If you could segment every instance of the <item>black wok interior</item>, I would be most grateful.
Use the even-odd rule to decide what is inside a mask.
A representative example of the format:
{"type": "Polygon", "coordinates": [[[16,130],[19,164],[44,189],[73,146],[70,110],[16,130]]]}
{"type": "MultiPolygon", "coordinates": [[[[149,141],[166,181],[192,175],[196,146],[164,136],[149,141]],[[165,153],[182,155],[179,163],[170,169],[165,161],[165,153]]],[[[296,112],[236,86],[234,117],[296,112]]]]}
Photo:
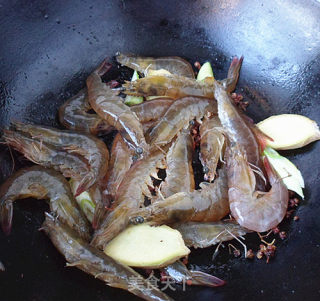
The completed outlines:
{"type": "MultiPolygon", "coordinates": [[[[8,126],[11,120],[17,120],[57,126],[57,108],[68,98],[84,86],[86,77],[105,57],[114,55],[117,51],[156,56],[178,55],[192,62],[211,60],[216,78],[224,78],[233,55],[245,55],[238,90],[250,103],[247,114],[257,122],[273,114],[290,113],[304,114],[320,123],[320,0],[251,1],[247,0],[130,1],[78,0],[14,0],[0,2],[0,128],[8,126]]],[[[306,182],[305,199],[297,211],[300,221],[287,223],[288,239],[278,243],[277,257],[270,262],[220,257],[212,263],[211,258],[214,248],[197,251],[189,258],[193,266],[227,280],[227,285],[217,289],[189,286],[184,293],[179,285],[176,290],[166,292],[177,300],[267,300],[319,300],[320,296],[320,180],[320,168],[319,161],[320,143],[316,142],[302,149],[284,152],[300,169],[306,182]]],[[[40,300],[139,300],[127,292],[107,287],[101,282],[73,268],[65,268],[65,260],[55,249],[43,232],[38,231],[44,218],[43,212],[48,209],[46,202],[31,200],[16,201],[12,234],[7,237],[0,232],[0,261],[4,263],[6,271],[0,273],[0,300],[6,301],[19,300],[31,301],[40,300]]],[[[12,172],[12,161],[9,150],[0,144],[0,182],[4,181],[12,172]]],[[[15,153],[15,170],[27,163],[15,153]]]]}

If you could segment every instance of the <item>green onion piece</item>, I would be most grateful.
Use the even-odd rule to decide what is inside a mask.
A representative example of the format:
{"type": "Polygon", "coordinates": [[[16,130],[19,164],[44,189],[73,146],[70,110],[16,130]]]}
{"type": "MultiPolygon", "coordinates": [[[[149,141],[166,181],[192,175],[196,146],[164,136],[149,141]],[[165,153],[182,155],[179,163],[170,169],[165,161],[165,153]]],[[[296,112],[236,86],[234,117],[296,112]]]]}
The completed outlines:
{"type": "MultiPolygon", "coordinates": [[[[125,104],[129,106],[139,104],[143,102],[143,97],[134,96],[130,95],[127,95],[124,101],[125,104]]],[[[137,71],[134,71],[131,81],[135,81],[135,80],[139,79],[139,75],[137,71]]]]}
{"type": "Polygon", "coordinates": [[[203,64],[198,73],[197,78],[198,81],[201,81],[208,77],[214,77],[212,68],[210,62],[207,62],[203,64]]]}
{"type": "Polygon", "coordinates": [[[283,179],[284,184],[286,185],[288,189],[293,191],[303,198],[304,196],[302,188],[304,188],[304,180],[301,173],[298,169],[291,161],[284,157],[280,155],[280,154],[270,147],[266,147],[263,153],[268,159],[270,163],[279,176],[283,179]]]}
{"type": "MultiPolygon", "coordinates": [[[[90,195],[87,191],[85,191],[75,198],[80,208],[90,222],[92,222],[94,214],[95,208],[95,204],[90,195]]],[[[77,188],[79,183],[75,181],[71,180],[69,181],[73,194],[75,194],[77,188]]]]}

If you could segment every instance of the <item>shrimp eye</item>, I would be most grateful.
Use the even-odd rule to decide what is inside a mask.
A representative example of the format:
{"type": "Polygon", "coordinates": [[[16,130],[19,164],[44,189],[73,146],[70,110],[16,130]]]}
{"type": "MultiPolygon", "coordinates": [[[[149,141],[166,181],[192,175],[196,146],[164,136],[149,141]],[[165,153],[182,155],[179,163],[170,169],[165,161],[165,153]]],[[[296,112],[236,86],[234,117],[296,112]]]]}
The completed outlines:
{"type": "Polygon", "coordinates": [[[203,173],[207,174],[209,172],[209,168],[206,166],[204,166],[203,169],[203,173]]]}
{"type": "Polygon", "coordinates": [[[137,161],[139,157],[139,156],[135,154],[135,155],[132,156],[132,158],[133,162],[137,161]]]}
{"type": "Polygon", "coordinates": [[[135,152],[140,155],[141,154],[143,153],[143,149],[141,147],[137,147],[139,148],[136,148],[135,152]]]}
{"type": "Polygon", "coordinates": [[[192,119],[189,123],[190,125],[194,125],[195,123],[194,119],[193,121],[192,119]]]}
{"type": "Polygon", "coordinates": [[[144,218],[141,216],[137,216],[135,219],[137,224],[140,224],[144,222],[144,218]]]}
{"type": "Polygon", "coordinates": [[[142,224],[144,222],[144,218],[142,216],[139,216],[135,217],[130,220],[131,224],[137,225],[138,224],[142,224]]]}

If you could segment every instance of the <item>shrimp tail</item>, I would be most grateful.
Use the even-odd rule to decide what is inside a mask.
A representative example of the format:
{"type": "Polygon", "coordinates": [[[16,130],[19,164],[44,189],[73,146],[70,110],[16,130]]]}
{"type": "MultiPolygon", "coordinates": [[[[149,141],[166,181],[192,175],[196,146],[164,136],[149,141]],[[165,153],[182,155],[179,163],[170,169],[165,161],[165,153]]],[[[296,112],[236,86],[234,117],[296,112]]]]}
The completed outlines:
{"type": "Polygon", "coordinates": [[[81,194],[82,193],[86,191],[86,188],[87,184],[81,183],[78,187],[74,195],[75,198],[81,194]]]}
{"type": "Polygon", "coordinates": [[[187,284],[188,285],[198,285],[211,287],[215,287],[224,285],[226,283],[225,281],[218,278],[209,274],[199,271],[191,271],[180,261],[176,261],[176,262],[164,268],[165,273],[171,277],[175,282],[179,283],[183,282],[187,284]]]}
{"type": "Polygon", "coordinates": [[[274,141],[273,138],[272,138],[261,131],[257,126],[253,125],[252,128],[253,131],[256,137],[262,153],[267,146],[269,141],[274,141]]]}
{"type": "Polygon", "coordinates": [[[108,209],[109,205],[111,202],[109,198],[109,196],[103,196],[104,200],[103,198],[100,203],[99,201],[96,205],[94,214],[92,222],[92,226],[94,230],[98,229],[104,218],[108,209]]]}
{"type": "Polygon", "coordinates": [[[73,196],[77,197],[78,196],[85,191],[89,190],[92,185],[93,185],[95,181],[94,177],[95,178],[94,174],[89,172],[82,178],[75,192],[75,195],[73,196]]]}
{"type": "Polygon", "coordinates": [[[104,221],[98,230],[96,231],[90,244],[94,247],[104,249],[105,245],[125,228],[130,223],[130,219],[128,218],[129,214],[129,209],[118,207],[110,213],[104,221]],[[109,231],[105,231],[105,226],[108,225],[107,230],[109,231]]]}
{"type": "Polygon", "coordinates": [[[17,134],[13,131],[5,129],[3,131],[3,137],[6,143],[6,144],[11,146],[19,152],[23,154],[27,153],[26,152],[26,144],[22,142],[20,138],[21,138],[22,134],[21,136],[17,136],[17,134]]]}
{"type": "Polygon", "coordinates": [[[243,60],[243,56],[240,57],[240,60],[236,55],[232,60],[232,61],[229,68],[227,78],[226,80],[222,81],[227,91],[230,93],[235,90],[237,82],[238,82],[240,70],[242,65],[243,60]]]}
{"type": "Polygon", "coordinates": [[[239,74],[240,69],[242,65],[244,57],[242,55],[239,59],[237,56],[233,57],[233,58],[228,71],[228,77],[230,77],[235,74],[239,74]]]}
{"type": "Polygon", "coordinates": [[[5,200],[0,206],[0,219],[1,227],[3,231],[6,235],[9,235],[11,231],[12,226],[13,212],[13,203],[9,200],[5,200]]]}
{"type": "Polygon", "coordinates": [[[192,285],[199,285],[213,287],[217,287],[222,286],[226,284],[226,281],[212,275],[199,271],[190,271],[192,278],[192,285]]]}

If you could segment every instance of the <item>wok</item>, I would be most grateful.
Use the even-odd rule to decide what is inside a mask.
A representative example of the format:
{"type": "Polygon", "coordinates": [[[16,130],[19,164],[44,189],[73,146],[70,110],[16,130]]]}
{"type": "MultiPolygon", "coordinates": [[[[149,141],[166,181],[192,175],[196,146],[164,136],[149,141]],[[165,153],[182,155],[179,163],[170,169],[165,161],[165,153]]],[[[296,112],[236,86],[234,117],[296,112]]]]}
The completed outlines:
{"type": "MultiPolygon", "coordinates": [[[[250,103],[248,113],[256,122],[272,114],[289,113],[303,114],[320,123],[320,2],[315,0],[252,1],[246,0],[211,1],[132,1],[16,0],[12,1],[0,1],[0,124],[2,128],[9,125],[10,120],[18,120],[57,126],[57,108],[70,96],[84,86],[86,77],[104,57],[114,55],[116,51],[131,52],[143,55],[161,56],[176,55],[193,61],[211,60],[216,78],[225,77],[231,56],[243,54],[245,58],[238,89],[250,103]]],[[[264,260],[222,259],[211,262],[212,248],[195,252],[190,259],[194,266],[228,280],[228,285],[217,289],[197,287],[188,287],[184,293],[180,286],[166,292],[177,300],[302,300],[319,300],[320,296],[320,217],[320,172],[319,159],[320,143],[314,143],[302,149],[284,153],[300,168],[306,182],[305,199],[297,210],[300,221],[287,223],[289,238],[278,244],[277,257],[267,265],[264,260]]],[[[7,237],[0,233],[0,259],[6,267],[6,272],[0,272],[0,300],[8,301],[17,300],[139,300],[125,291],[107,287],[101,282],[73,268],[65,268],[65,261],[42,232],[38,231],[48,207],[43,201],[26,200],[15,203],[14,221],[12,233],[7,237]]],[[[6,147],[1,146],[0,165],[2,182],[12,172],[12,160],[6,147]]],[[[15,156],[15,169],[26,163],[20,156],[15,156]]]]}

